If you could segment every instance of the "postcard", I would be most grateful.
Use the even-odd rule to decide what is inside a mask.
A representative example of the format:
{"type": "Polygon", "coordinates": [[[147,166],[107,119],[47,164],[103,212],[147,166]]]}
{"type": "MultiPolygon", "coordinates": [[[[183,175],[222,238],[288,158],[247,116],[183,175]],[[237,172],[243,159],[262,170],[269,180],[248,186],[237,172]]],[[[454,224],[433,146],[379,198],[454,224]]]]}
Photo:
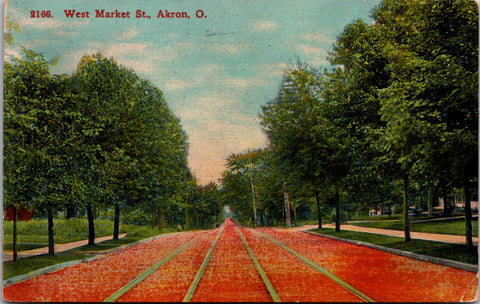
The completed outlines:
{"type": "Polygon", "coordinates": [[[458,302],[478,300],[478,98],[478,7],[474,1],[308,0],[4,0],[3,193],[3,300],[10,302],[458,302]]]}

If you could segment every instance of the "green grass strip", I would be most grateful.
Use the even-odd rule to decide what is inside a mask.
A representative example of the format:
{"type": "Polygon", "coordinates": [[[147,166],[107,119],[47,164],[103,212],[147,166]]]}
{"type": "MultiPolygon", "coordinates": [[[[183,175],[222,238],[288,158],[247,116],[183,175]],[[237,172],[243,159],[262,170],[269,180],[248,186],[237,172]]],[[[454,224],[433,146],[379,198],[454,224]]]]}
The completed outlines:
{"type": "Polygon", "coordinates": [[[198,284],[207,266],[220,237],[224,229],[224,226],[222,226],[221,229],[215,239],[210,249],[206,255],[202,264],[200,268],[197,272],[191,285],[184,298],[182,302],[189,302],[193,296],[193,295],[198,284]]]}
{"type": "Polygon", "coordinates": [[[260,234],[264,237],[295,256],[302,261],[316,270],[322,273],[357,296],[363,300],[367,302],[376,302],[364,294],[363,293],[347,283],[337,276],[329,272],[329,271],[303,256],[298,253],[292,249],[288,247],[279,241],[275,239],[270,236],[265,234],[258,231],[254,231],[260,234]]]}
{"type": "Polygon", "coordinates": [[[268,290],[271,297],[274,302],[282,302],[282,300],[273,286],[266,273],[250,247],[247,242],[246,239],[238,226],[236,227],[245,246],[248,252],[249,256],[253,263],[257,271],[260,275],[264,283],[268,290]]]}
{"type": "Polygon", "coordinates": [[[166,263],[188,247],[203,237],[199,237],[193,239],[175,250],[167,256],[155,264],[144,272],[128,283],[119,289],[111,295],[102,302],[113,302],[116,300],[150,275],[166,263]]]}

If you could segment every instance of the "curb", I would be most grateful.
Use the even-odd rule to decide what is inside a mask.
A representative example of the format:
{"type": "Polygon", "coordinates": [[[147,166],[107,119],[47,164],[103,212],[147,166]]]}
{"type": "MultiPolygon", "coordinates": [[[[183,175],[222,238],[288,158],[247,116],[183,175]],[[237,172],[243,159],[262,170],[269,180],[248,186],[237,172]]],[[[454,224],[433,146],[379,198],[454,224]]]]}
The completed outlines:
{"type": "Polygon", "coordinates": [[[321,234],[309,231],[302,231],[302,232],[313,235],[320,236],[361,246],[367,247],[388,252],[393,254],[410,258],[422,261],[441,265],[443,266],[456,268],[462,270],[478,273],[478,266],[476,265],[461,262],[440,258],[428,256],[406,251],[385,247],[364,242],[341,238],[339,237],[321,234]]]}
{"type": "Polygon", "coordinates": [[[111,253],[120,250],[146,242],[159,238],[172,234],[180,232],[172,232],[168,233],[162,234],[145,239],[140,240],[129,244],[122,245],[118,247],[104,251],[94,256],[85,259],[70,261],[41,268],[28,273],[10,278],[3,281],[3,286],[4,288],[27,280],[37,276],[43,275],[51,272],[82,263],[86,263],[105,257],[105,254],[111,253]]]}

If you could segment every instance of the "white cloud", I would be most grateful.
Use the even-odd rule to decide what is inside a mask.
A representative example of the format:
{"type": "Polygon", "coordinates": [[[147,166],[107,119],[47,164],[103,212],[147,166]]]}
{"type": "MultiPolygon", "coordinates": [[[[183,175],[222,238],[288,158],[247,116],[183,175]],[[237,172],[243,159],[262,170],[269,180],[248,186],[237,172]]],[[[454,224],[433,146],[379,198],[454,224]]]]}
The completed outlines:
{"type": "Polygon", "coordinates": [[[328,36],[324,33],[311,33],[303,35],[302,35],[297,38],[300,40],[305,40],[311,42],[318,42],[323,43],[332,44],[336,42],[336,39],[333,37],[328,36]]]}
{"type": "Polygon", "coordinates": [[[197,81],[187,81],[179,79],[171,79],[173,80],[169,80],[165,81],[164,88],[167,91],[172,91],[183,90],[188,88],[195,87],[200,85],[200,83],[197,79],[197,81]]]}
{"type": "MultiPolygon", "coordinates": [[[[177,91],[184,90],[190,88],[205,86],[206,82],[218,82],[223,77],[222,74],[225,69],[224,66],[215,64],[205,64],[194,69],[190,74],[188,79],[184,77],[180,78],[169,79],[165,80],[163,88],[167,91],[177,91]]],[[[164,71],[171,77],[172,71],[164,71]]]]}
{"type": "Polygon", "coordinates": [[[8,62],[12,61],[9,59],[12,57],[18,58],[21,58],[21,56],[19,52],[15,50],[6,48],[4,51],[4,61],[8,62]]]}
{"type": "Polygon", "coordinates": [[[295,47],[296,51],[302,54],[307,56],[306,59],[309,64],[313,66],[328,65],[329,63],[327,59],[328,54],[327,50],[319,47],[303,44],[297,44],[295,47]]]}
{"type": "Polygon", "coordinates": [[[296,46],[296,48],[297,50],[305,54],[317,56],[324,56],[328,53],[326,51],[320,48],[308,45],[304,45],[300,44],[296,46]]]}
{"type": "Polygon", "coordinates": [[[73,51],[71,50],[67,56],[75,58],[77,61],[85,54],[91,54],[100,52],[107,57],[113,57],[116,61],[125,66],[133,69],[137,72],[153,73],[157,71],[158,63],[168,61],[175,59],[177,55],[173,49],[169,47],[154,51],[152,48],[150,43],[132,43],[126,42],[106,44],[108,43],[101,44],[97,42],[88,44],[84,51],[73,51]]]}
{"type": "Polygon", "coordinates": [[[225,82],[226,86],[230,87],[239,88],[250,88],[254,86],[256,86],[263,85],[266,81],[265,79],[259,78],[227,78],[229,79],[225,79],[225,82]]]}
{"type": "Polygon", "coordinates": [[[281,63],[277,63],[268,65],[264,65],[259,67],[258,68],[260,72],[257,77],[258,78],[268,80],[276,79],[280,79],[289,67],[290,66],[286,63],[282,62],[281,63]]]}
{"type": "Polygon", "coordinates": [[[252,28],[257,31],[265,32],[269,32],[277,28],[278,26],[279,25],[275,22],[271,21],[259,21],[252,24],[252,28]]]}

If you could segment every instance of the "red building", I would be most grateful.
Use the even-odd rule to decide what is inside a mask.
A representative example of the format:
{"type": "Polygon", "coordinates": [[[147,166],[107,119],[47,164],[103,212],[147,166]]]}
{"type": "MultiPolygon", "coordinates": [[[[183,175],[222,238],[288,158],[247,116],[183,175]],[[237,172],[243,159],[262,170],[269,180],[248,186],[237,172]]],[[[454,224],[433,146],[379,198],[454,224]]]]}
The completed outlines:
{"type": "MultiPolygon", "coordinates": [[[[20,207],[18,208],[17,215],[17,219],[20,221],[26,221],[30,220],[33,215],[33,210],[29,210],[25,209],[20,203],[20,207]]],[[[14,219],[15,206],[9,206],[6,211],[5,218],[8,221],[13,221],[14,219]]]]}

